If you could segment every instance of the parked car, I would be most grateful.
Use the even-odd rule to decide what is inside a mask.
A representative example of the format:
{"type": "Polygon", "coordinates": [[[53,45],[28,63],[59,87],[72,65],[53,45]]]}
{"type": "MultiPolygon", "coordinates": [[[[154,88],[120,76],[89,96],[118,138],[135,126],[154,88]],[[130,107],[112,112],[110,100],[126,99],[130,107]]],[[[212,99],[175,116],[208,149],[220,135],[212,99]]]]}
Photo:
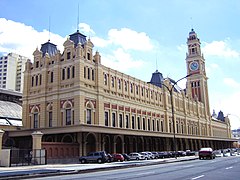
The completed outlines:
{"type": "Polygon", "coordinates": [[[112,156],[113,160],[111,161],[119,161],[123,162],[124,160],[124,158],[122,154],[112,154],[112,156]]]}
{"type": "Polygon", "coordinates": [[[145,159],[144,156],[138,153],[134,153],[136,152],[132,153],[129,154],[130,160],[144,160],[145,159]]]}
{"type": "Polygon", "coordinates": [[[91,152],[86,155],[88,156],[81,156],[79,159],[80,162],[83,163],[93,162],[102,163],[107,162],[109,161],[109,157],[107,153],[104,151],[99,151],[97,152],[91,152]]]}
{"type": "Polygon", "coordinates": [[[122,154],[124,158],[125,161],[129,161],[130,159],[129,155],[125,154],[122,154]]]}
{"type": "Polygon", "coordinates": [[[152,152],[153,155],[156,160],[157,158],[158,160],[159,156],[158,152],[152,152]]]}
{"type": "Polygon", "coordinates": [[[211,159],[215,159],[215,154],[213,150],[211,149],[213,148],[201,148],[199,151],[199,159],[204,159],[208,158],[211,159]]]}
{"type": "Polygon", "coordinates": [[[169,152],[158,152],[158,154],[159,158],[163,159],[164,158],[169,158],[171,156],[169,152]]]}
{"type": "Polygon", "coordinates": [[[187,150],[186,151],[186,156],[194,156],[195,155],[195,151],[187,150]]]}
{"type": "Polygon", "coordinates": [[[145,157],[143,158],[146,160],[152,159],[151,158],[147,152],[141,152],[138,154],[140,154],[145,157]]]}

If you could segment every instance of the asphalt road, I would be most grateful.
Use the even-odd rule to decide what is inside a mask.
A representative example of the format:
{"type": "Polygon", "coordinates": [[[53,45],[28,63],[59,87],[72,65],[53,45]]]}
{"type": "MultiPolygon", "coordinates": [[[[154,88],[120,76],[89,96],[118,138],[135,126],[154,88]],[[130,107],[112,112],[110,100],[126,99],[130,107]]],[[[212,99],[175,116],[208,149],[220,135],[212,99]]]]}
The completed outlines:
{"type": "Polygon", "coordinates": [[[196,179],[203,180],[227,180],[240,179],[240,156],[231,156],[229,157],[220,157],[213,160],[202,160],[186,161],[175,163],[173,163],[154,165],[122,169],[111,170],[107,171],[103,171],[88,173],[70,175],[58,176],[39,178],[34,178],[39,180],[45,179],[43,180],[50,179],[66,180],[70,179],[73,180],[78,179],[85,180],[123,180],[127,179],[150,180],[158,179],[165,180],[198,180],[196,179]]]}

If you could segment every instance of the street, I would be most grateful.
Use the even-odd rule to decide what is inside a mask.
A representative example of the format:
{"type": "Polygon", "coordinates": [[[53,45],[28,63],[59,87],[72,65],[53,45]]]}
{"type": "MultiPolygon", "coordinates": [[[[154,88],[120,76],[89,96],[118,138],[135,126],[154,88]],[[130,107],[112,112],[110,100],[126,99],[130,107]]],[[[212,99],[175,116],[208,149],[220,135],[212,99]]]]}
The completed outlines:
{"type": "Polygon", "coordinates": [[[220,157],[213,160],[203,160],[185,161],[176,163],[172,163],[146,166],[112,170],[87,173],[70,175],[58,176],[39,178],[34,178],[39,180],[44,179],[59,179],[63,180],[72,179],[70,180],[77,179],[81,179],[94,180],[98,179],[102,180],[113,179],[117,180],[128,179],[134,179],[143,180],[156,179],[179,180],[186,179],[193,180],[197,179],[226,180],[239,179],[240,173],[239,171],[240,167],[240,160],[239,156],[231,156],[227,157],[220,157]]]}

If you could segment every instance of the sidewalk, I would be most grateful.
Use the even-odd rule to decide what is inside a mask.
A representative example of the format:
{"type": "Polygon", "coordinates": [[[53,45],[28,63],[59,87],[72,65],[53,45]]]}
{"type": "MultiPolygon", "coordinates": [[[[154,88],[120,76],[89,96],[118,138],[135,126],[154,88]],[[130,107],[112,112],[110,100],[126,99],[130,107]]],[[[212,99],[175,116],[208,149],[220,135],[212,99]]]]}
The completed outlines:
{"type": "Polygon", "coordinates": [[[94,164],[56,164],[40,165],[30,166],[8,167],[0,167],[0,180],[3,179],[12,179],[40,177],[52,176],[68,174],[73,174],[90,172],[102,170],[107,170],[119,168],[125,168],[141,166],[154,165],[164,163],[170,163],[182,161],[186,161],[198,159],[198,156],[187,156],[185,157],[178,157],[177,159],[173,158],[159,159],[153,160],[131,161],[121,162],[117,162],[98,164],[92,163],[94,164]]]}

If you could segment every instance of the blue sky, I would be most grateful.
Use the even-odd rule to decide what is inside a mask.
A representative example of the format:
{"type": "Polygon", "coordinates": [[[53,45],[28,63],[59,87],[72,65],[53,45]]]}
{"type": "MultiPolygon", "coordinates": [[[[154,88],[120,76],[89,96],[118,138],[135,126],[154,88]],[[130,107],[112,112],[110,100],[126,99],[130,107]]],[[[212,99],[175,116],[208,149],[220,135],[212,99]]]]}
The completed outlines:
{"type": "MultiPolygon", "coordinates": [[[[49,39],[49,16],[51,21],[50,30],[50,40],[62,51],[62,45],[68,35],[73,33],[77,30],[78,8],[79,3],[79,28],[82,33],[90,37],[95,46],[94,49],[99,51],[102,57],[102,64],[125,73],[142,80],[146,81],[150,81],[152,73],[157,69],[162,72],[164,77],[170,77],[177,80],[187,74],[185,61],[187,49],[186,44],[188,34],[193,27],[201,41],[202,49],[206,62],[211,110],[223,111],[225,115],[230,114],[232,129],[240,127],[240,77],[239,73],[240,59],[240,26],[238,22],[240,15],[240,1],[236,0],[150,0],[146,1],[140,0],[43,0],[0,0],[0,54],[5,54],[11,52],[15,52],[32,59],[32,53],[38,46],[38,48],[49,39]]],[[[179,85],[184,87],[186,81],[181,81],[179,85]]]]}

